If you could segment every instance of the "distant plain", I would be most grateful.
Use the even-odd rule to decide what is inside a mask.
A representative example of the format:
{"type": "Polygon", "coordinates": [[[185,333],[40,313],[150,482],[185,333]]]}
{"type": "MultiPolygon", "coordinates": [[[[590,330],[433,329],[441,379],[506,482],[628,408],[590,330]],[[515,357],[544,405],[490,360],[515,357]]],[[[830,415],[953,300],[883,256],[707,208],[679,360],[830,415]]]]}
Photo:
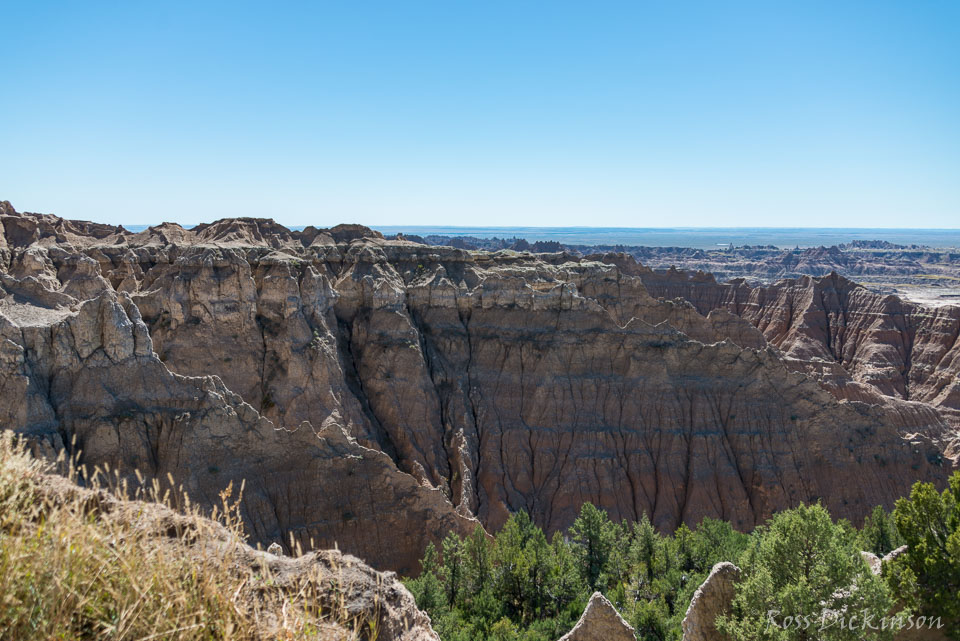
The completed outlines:
{"type": "Polygon", "coordinates": [[[618,244],[630,246],[669,247],[688,247],[704,249],[714,249],[725,244],[737,246],[750,245],[772,245],[781,248],[832,246],[857,240],[881,240],[904,245],[923,245],[936,248],[960,248],[960,229],[842,228],[713,227],[683,228],[538,227],[468,227],[446,226],[377,226],[377,230],[387,235],[399,233],[420,235],[467,236],[482,238],[522,238],[531,242],[542,241],[554,241],[571,245],[605,245],[618,244]]]}
{"type": "MultiPolygon", "coordinates": [[[[917,245],[935,248],[960,248],[960,229],[864,228],[712,227],[671,228],[615,227],[477,227],[395,225],[372,227],[385,235],[403,234],[474,237],[479,238],[520,238],[530,241],[554,241],[569,245],[616,245],[662,247],[687,247],[703,249],[716,249],[723,246],[770,245],[785,249],[830,246],[858,240],[880,240],[903,245],[917,245]]],[[[147,225],[124,225],[127,230],[137,232],[147,229],[147,225]]],[[[318,223],[315,227],[329,227],[330,223],[318,223]]],[[[302,230],[304,226],[289,226],[294,230],[302,230]]]]}

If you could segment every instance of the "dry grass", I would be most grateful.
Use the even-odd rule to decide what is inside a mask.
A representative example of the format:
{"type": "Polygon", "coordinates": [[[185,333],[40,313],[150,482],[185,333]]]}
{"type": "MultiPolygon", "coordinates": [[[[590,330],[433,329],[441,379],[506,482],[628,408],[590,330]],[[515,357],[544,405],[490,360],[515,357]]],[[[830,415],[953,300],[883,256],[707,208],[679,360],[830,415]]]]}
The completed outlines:
{"type": "Polygon", "coordinates": [[[103,490],[108,474],[84,474],[86,489],[79,489],[67,479],[46,474],[45,465],[29,457],[9,434],[0,434],[0,639],[16,641],[94,639],[142,641],[160,640],[349,639],[376,637],[375,627],[347,613],[346,603],[330,593],[329,568],[281,579],[273,576],[263,556],[242,543],[237,508],[238,499],[230,488],[221,495],[222,505],[212,520],[201,517],[183,498],[185,517],[155,503],[170,504],[170,493],[161,494],[156,484],[142,496],[155,502],[118,500],[114,493],[125,494],[126,484],[116,482],[109,493],[103,490]]]}

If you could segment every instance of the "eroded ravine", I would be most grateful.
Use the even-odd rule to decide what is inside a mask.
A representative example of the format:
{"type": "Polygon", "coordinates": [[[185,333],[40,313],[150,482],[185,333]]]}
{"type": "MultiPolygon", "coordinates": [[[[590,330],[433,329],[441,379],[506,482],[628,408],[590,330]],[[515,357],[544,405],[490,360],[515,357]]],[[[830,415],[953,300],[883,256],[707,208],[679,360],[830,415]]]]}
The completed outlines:
{"type": "MultiPolygon", "coordinates": [[[[951,463],[943,457],[953,431],[936,403],[907,401],[866,380],[857,369],[811,371],[796,346],[813,345],[804,293],[686,285],[679,302],[633,261],[552,255],[490,254],[386,240],[358,226],[293,232],[266,220],[234,219],[186,230],[168,224],[139,234],[6,210],[0,328],[5,339],[0,384],[20,401],[4,408],[3,424],[32,436],[38,448],[54,451],[76,436],[86,462],[171,476],[200,501],[212,503],[226,482],[246,480],[245,520],[253,540],[342,548],[382,567],[412,572],[425,544],[452,528],[466,533],[478,521],[495,530],[513,510],[525,509],[548,531],[569,526],[584,500],[602,506],[618,521],[647,513],[664,530],[714,515],[747,530],[779,508],[820,499],[837,515],[857,520],[877,504],[889,505],[916,480],[943,481],[951,463]]],[[[882,330],[857,330],[859,291],[815,305],[842,360],[840,369],[855,364],[870,342],[890,338],[882,330]]],[[[912,342],[911,368],[935,361],[934,377],[954,356],[926,348],[918,329],[912,342]]],[[[883,320],[887,306],[868,312],[883,320]]]]}

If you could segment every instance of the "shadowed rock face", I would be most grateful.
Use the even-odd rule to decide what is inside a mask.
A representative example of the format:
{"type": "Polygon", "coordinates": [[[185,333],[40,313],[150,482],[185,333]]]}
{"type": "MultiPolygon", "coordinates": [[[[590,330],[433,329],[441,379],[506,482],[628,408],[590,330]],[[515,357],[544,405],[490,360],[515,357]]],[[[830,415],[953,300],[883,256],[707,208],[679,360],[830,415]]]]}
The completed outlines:
{"type": "Polygon", "coordinates": [[[261,219],[225,220],[188,230],[167,223],[134,235],[125,230],[15,212],[8,206],[0,218],[6,231],[0,249],[0,386],[15,400],[0,405],[0,420],[54,451],[76,439],[84,462],[172,478],[198,500],[210,504],[229,481],[246,480],[245,522],[254,541],[341,548],[381,567],[414,573],[424,545],[451,529],[465,533],[479,521],[495,530],[517,509],[525,509],[548,531],[569,526],[585,500],[606,508],[613,519],[633,519],[646,512],[665,530],[712,515],[748,529],[780,508],[820,498],[836,515],[858,520],[876,504],[891,505],[916,479],[942,482],[949,470],[941,455],[951,429],[934,406],[865,393],[855,402],[841,402],[821,377],[784,355],[751,319],[724,305],[704,314],[696,300],[658,301],[645,284],[649,271],[630,260],[585,260],[562,254],[484,253],[387,240],[359,225],[294,231],[261,219]]]}

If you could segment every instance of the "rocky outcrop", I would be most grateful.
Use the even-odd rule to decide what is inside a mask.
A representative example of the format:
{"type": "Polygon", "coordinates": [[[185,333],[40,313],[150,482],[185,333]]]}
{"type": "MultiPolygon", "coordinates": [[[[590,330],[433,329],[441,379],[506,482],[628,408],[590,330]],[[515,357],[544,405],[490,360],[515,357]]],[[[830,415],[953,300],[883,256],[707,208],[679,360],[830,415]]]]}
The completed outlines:
{"type": "Polygon", "coordinates": [[[729,614],[736,591],[736,585],[740,578],[740,569],[732,563],[723,562],[715,564],[708,576],[695,592],[682,622],[683,641],[722,641],[728,637],[717,630],[715,622],[718,616],[729,614]]]}
{"type": "Polygon", "coordinates": [[[358,639],[384,641],[439,641],[428,616],[417,608],[413,597],[392,572],[377,572],[358,559],[335,550],[314,551],[294,558],[280,556],[253,548],[238,540],[233,533],[218,523],[194,515],[184,516],[159,503],[122,499],[107,491],[80,487],[67,478],[30,471],[24,479],[36,493],[36,503],[46,511],[63,506],[75,506],[97,521],[109,521],[111,532],[123,532],[135,527],[139,537],[145,534],[156,537],[156,545],[164,545],[167,540],[175,541],[180,552],[198,560],[198,566],[210,569],[199,560],[212,555],[224,560],[222,567],[245,578],[233,598],[239,611],[251,605],[263,638],[287,638],[284,632],[288,606],[304,612],[321,612],[325,620],[314,624],[321,639],[358,639]]]}
{"type": "Polygon", "coordinates": [[[634,628],[628,624],[616,610],[614,606],[599,592],[595,592],[591,597],[580,618],[574,627],[568,633],[561,637],[559,641],[635,641],[634,628]]]}
{"type": "MultiPolygon", "coordinates": [[[[899,556],[904,553],[908,550],[908,546],[903,545],[886,554],[881,560],[882,563],[887,563],[894,560],[899,556]]],[[[871,564],[871,569],[875,571],[875,566],[871,564]]]]}
{"type": "Polygon", "coordinates": [[[958,422],[960,415],[960,306],[929,308],[906,302],[894,296],[881,296],[836,274],[819,278],[805,277],[752,288],[742,279],[720,284],[711,275],[672,271],[661,273],[647,272],[641,278],[653,296],[682,299],[693,304],[702,315],[722,309],[744,319],[761,331],[768,342],[780,349],[786,358],[802,363],[808,372],[819,375],[827,388],[840,398],[879,394],[896,399],[921,402],[936,408],[958,422]]]}
{"type": "Polygon", "coordinates": [[[879,574],[882,566],[882,559],[872,552],[866,551],[861,551],[861,556],[874,574],[879,574]]]}
{"type": "Polygon", "coordinates": [[[363,447],[347,434],[334,410],[315,426],[307,422],[291,428],[279,427],[263,417],[215,376],[185,377],[171,373],[152,350],[151,339],[135,305],[127,295],[108,292],[78,305],[76,310],[35,319],[36,325],[16,324],[0,313],[0,334],[5,352],[0,365],[5,401],[1,408],[3,424],[14,426],[51,452],[65,449],[86,465],[141,472],[150,478],[169,479],[200,504],[214,505],[220,488],[245,481],[243,511],[252,540],[310,549],[340,545],[377,563],[415,573],[423,546],[451,530],[467,533],[473,522],[458,515],[439,490],[424,487],[398,470],[386,454],[363,447]]]}
{"type": "Polygon", "coordinates": [[[254,542],[342,548],[380,567],[412,573],[427,541],[482,525],[496,530],[514,510],[525,509],[548,532],[568,527],[586,500],[602,507],[617,521],[646,514],[664,531],[713,515],[747,530],[784,506],[821,499],[836,516],[858,520],[878,503],[888,507],[918,479],[940,483],[950,469],[942,448],[951,428],[932,404],[901,399],[893,406],[878,392],[842,399],[795,354],[787,357],[769,333],[737,308],[718,305],[704,311],[697,299],[659,300],[648,269],[616,255],[587,260],[567,254],[486,253],[386,239],[360,225],[294,231],[262,219],[225,220],[188,230],[168,223],[133,235],[125,230],[10,211],[1,216],[9,260],[0,266],[0,387],[11,401],[0,406],[0,420],[51,452],[64,447],[87,463],[174,480],[202,504],[210,504],[226,484],[246,480],[245,523],[254,542]]]}
{"type": "MultiPolygon", "coordinates": [[[[798,278],[806,275],[821,277],[835,272],[852,279],[872,281],[887,287],[925,282],[928,287],[939,278],[948,286],[957,287],[960,254],[956,250],[914,246],[910,247],[873,242],[855,241],[841,246],[788,249],[752,246],[713,250],[676,247],[629,247],[620,249],[652,269],[665,270],[671,267],[688,271],[712,272],[720,281],[740,277],[769,283],[786,278],[798,278]]],[[[582,247],[569,247],[583,251],[597,251],[582,247]]]]}

